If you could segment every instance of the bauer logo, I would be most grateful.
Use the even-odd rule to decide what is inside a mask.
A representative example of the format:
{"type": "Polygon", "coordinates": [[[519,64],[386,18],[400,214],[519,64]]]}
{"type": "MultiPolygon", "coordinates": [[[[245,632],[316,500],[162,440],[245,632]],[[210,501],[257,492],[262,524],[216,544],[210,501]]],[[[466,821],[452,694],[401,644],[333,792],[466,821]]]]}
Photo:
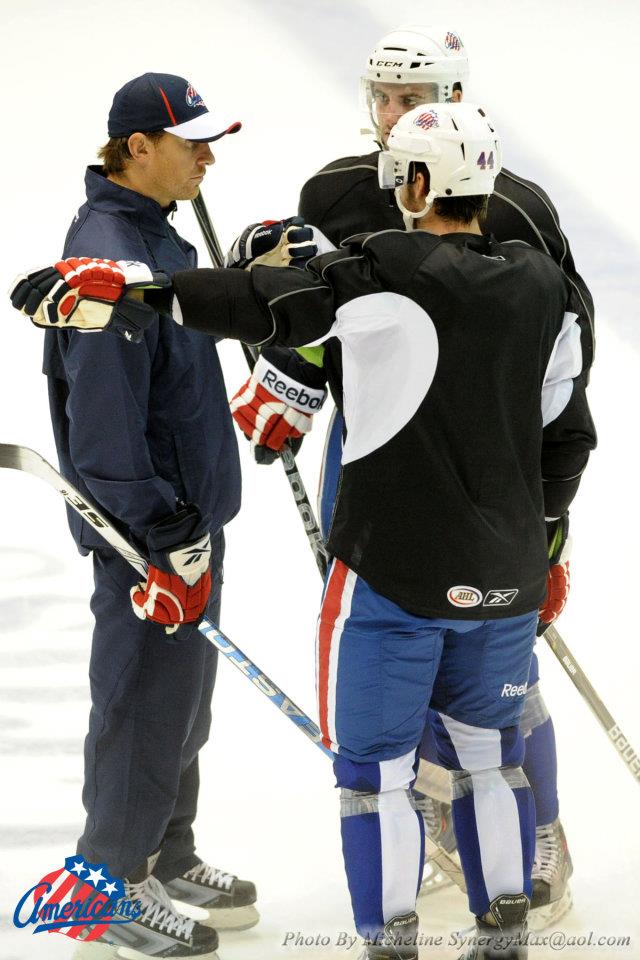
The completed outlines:
{"type": "Polygon", "coordinates": [[[511,588],[509,589],[503,589],[499,590],[495,589],[489,590],[486,594],[484,599],[483,606],[506,606],[510,605],[517,595],[519,591],[517,588],[511,588]]]}
{"type": "Polygon", "coordinates": [[[77,856],[66,858],[64,866],[47,874],[21,897],[14,911],[13,923],[20,930],[31,926],[33,934],[44,932],[63,934],[75,940],[81,938],[83,942],[95,940],[107,932],[112,925],[130,923],[140,917],[142,909],[140,900],[132,901],[124,898],[124,885],[121,879],[112,878],[104,864],[94,865],[77,856]]]}
{"type": "Polygon", "coordinates": [[[203,100],[191,84],[187,87],[186,94],[186,101],[187,105],[194,108],[199,107],[204,107],[206,108],[203,100]]]}
{"type": "Polygon", "coordinates": [[[447,598],[450,603],[457,607],[473,607],[479,605],[482,601],[483,597],[481,592],[475,588],[469,586],[460,585],[450,588],[447,594],[447,598]]]}

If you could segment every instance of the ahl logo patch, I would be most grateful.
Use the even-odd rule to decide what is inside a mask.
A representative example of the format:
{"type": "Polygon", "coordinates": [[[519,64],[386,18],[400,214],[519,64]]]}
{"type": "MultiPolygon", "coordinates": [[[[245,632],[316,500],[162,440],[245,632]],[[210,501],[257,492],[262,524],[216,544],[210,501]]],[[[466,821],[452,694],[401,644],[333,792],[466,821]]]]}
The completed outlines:
{"type": "Polygon", "coordinates": [[[186,91],[186,101],[187,105],[194,108],[199,107],[205,107],[204,101],[191,84],[189,84],[186,91]]]}
{"type": "Polygon", "coordinates": [[[519,592],[518,588],[500,589],[493,589],[488,591],[485,596],[483,606],[506,606],[511,604],[519,592]]]}
{"type": "Polygon", "coordinates": [[[81,937],[83,941],[95,940],[107,931],[111,925],[130,923],[140,917],[142,910],[140,899],[133,902],[124,898],[124,882],[120,879],[112,878],[104,864],[95,865],[85,861],[81,856],[66,857],[64,866],[47,874],[21,897],[14,911],[13,922],[16,927],[22,929],[30,925],[34,927],[31,933],[50,932],[61,933],[73,939],[81,937]]]}
{"type": "Polygon", "coordinates": [[[481,592],[473,587],[462,585],[451,587],[447,594],[447,598],[450,603],[455,606],[464,608],[477,606],[482,602],[483,596],[481,592]]]}

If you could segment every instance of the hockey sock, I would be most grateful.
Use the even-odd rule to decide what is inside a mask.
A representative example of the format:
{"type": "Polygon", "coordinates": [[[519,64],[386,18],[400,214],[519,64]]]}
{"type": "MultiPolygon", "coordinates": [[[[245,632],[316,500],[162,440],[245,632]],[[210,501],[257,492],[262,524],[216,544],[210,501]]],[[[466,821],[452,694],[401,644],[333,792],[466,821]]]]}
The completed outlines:
{"type": "Polygon", "coordinates": [[[520,723],[520,729],[525,738],[525,758],[523,764],[523,769],[532,789],[536,807],[536,825],[545,825],[553,822],[559,815],[559,804],[557,790],[557,759],[555,733],[552,721],[536,682],[527,693],[523,712],[520,723]]]}
{"type": "Polygon", "coordinates": [[[466,770],[453,772],[453,816],[458,848],[467,885],[470,909],[476,916],[481,917],[488,911],[490,902],[500,895],[523,892],[531,898],[531,872],[535,848],[535,812],[532,792],[521,767],[502,767],[472,772],[466,770]]]}

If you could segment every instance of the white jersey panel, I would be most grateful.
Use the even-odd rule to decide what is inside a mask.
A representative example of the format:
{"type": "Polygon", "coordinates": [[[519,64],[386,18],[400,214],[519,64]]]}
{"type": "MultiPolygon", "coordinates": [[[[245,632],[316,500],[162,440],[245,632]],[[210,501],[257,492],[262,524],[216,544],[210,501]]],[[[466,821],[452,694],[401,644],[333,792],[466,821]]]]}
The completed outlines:
{"type": "Polygon", "coordinates": [[[565,314],[561,330],[556,340],[545,374],[542,390],[542,405],[543,427],[554,421],[565,409],[571,397],[573,389],[573,378],[579,375],[582,365],[581,333],[576,314],[568,312],[565,314]]]}
{"type": "Polygon", "coordinates": [[[342,344],[344,411],[347,432],[342,461],[344,465],[368,455],[385,444],[401,430],[414,415],[424,399],[434,379],[438,357],[438,340],[434,324],[425,310],[408,297],[390,291],[354,298],[336,311],[336,320],[328,336],[337,336],[342,344]]]}

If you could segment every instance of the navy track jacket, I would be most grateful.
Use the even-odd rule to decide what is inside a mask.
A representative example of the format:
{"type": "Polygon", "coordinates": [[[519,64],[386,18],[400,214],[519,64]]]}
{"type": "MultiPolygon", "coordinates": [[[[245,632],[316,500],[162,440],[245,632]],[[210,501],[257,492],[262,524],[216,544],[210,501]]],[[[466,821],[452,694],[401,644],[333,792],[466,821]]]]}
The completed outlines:
{"type": "MultiPolygon", "coordinates": [[[[51,416],[61,471],[78,489],[95,501],[120,530],[143,544],[149,527],[176,510],[178,501],[194,503],[211,519],[211,532],[217,531],[237,513],[240,505],[241,482],[238,452],[222,373],[214,339],[161,318],[146,332],[141,343],[134,344],[118,337],[71,331],[46,331],[43,371],[48,377],[51,416]]],[[[89,167],[85,177],[87,201],[80,209],[67,234],[63,256],[89,256],[143,261],[152,269],[168,272],[196,267],[196,249],[179,236],[168,221],[168,213],[153,200],[105,179],[99,167],[89,167]]],[[[82,553],[104,543],[97,532],[74,512],[68,509],[70,529],[82,553]]]]}

